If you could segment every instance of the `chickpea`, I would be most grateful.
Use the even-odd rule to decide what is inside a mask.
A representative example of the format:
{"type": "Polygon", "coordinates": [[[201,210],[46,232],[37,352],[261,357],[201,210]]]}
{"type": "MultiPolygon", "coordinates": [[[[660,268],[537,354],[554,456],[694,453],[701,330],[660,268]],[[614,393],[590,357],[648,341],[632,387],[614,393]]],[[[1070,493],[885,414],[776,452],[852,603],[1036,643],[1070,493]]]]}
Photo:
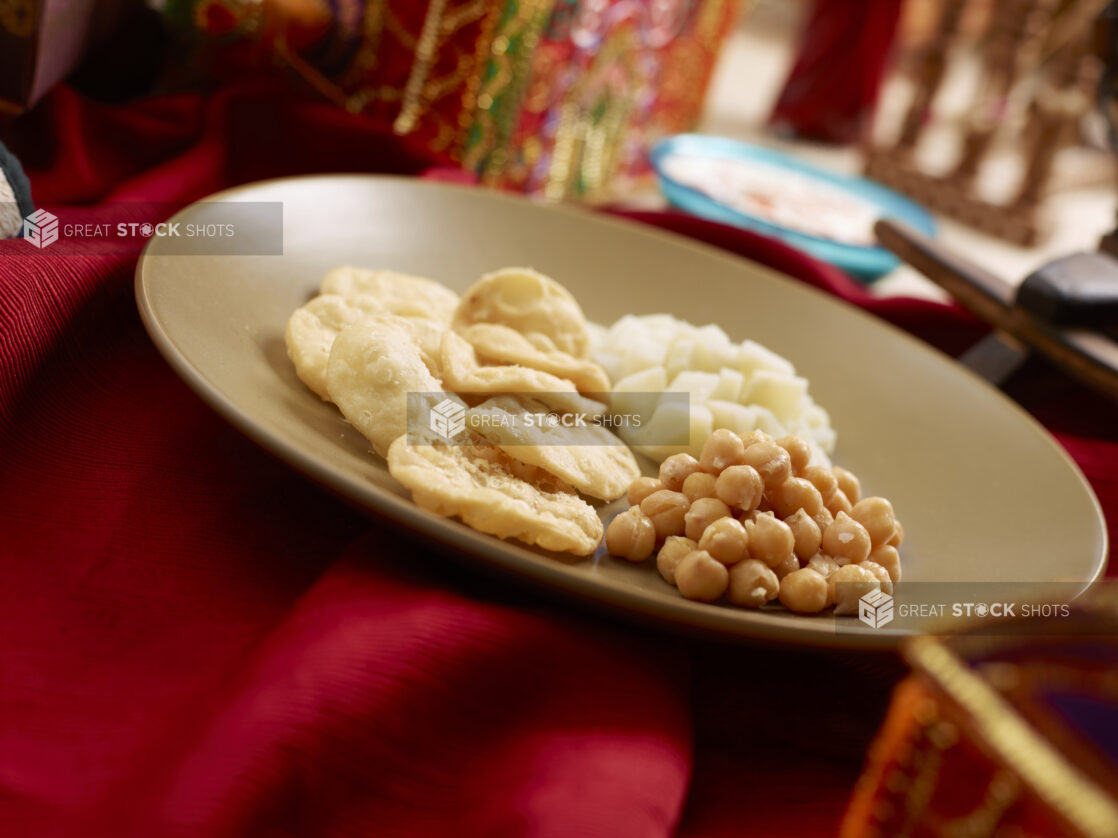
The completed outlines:
{"type": "Polygon", "coordinates": [[[706,552],[701,550],[697,550],[690,553],[681,560],[676,568],[675,577],[678,589],[685,598],[706,602],[714,602],[726,592],[729,582],[729,572],[725,565],[717,561],[706,552]]]}
{"type": "Polygon", "coordinates": [[[610,554],[636,562],[643,561],[651,555],[655,546],[656,532],[651,520],[643,514],[638,506],[632,506],[627,510],[615,516],[608,526],[605,537],[607,549],[610,554]]]}
{"type": "Polygon", "coordinates": [[[748,529],[749,547],[750,556],[761,560],[771,567],[775,567],[792,555],[794,547],[794,537],[790,528],[786,523],[771,515],[759,515],[748,529]]]}
{"type": "Polygon", "coordinates": [[[811,448],[805,439],[790,435],[776,440],[777,444],[786,450],[790,457],[791,468],[793,475],[799,476],[808,465],[811,457],[811,448]]]}
{"type": "Polygon", "coordinates": [[[806,561],[818,552],[820,548],[822,533],[818,525],[802,507],[784,520],[792,531],[794,538],[794,553],[800,559],[806,561]]]}
{"type": "Polygon", "coordinates": [[[844,512],[840,512],[833,523],[823,533],[821,543],[822,551],[838,560],[845,559],[851,563],[861,562],[868,558],[871,548],[870,538],[864,527],[844,512]]]}
{"type": "Polygon", "coordinates": [[[627,498],[630,505],[640,505],[647,496],[664,488],[663,484],[656,478],[648,477],[639,477],[632,482],[628,490],[627,498]]]}
{"type": "Polygon", "coordinates": [[[877,579],[880,585],[881,590],[888,595],[892,595],[894,588],[892,578],[886,568],[870,560],[867,560],[858,564],[858,566],[872,573],[877,579]]]}
{"type": "Polygon", "coordinates": [[[744,458],[744,464],[754,467],[762,478],[766,491],[770,491],[780,485],[791,476],[791,461],[789,453],[774,441],[756,442],[745,449],[744,458]]]}
{"type": "Polygon", "coordinates": [[[899,549],[904,539],[904,531],[903,527],[899,521],[896,521],[894,533],[886,543],[889,545],[899,549]]]}
{"type": "Polygon", "coordinates": [[[680,493],[664,489],[652,493],[641,502],[640,509],[654,524],[658,541],[662,541],[671,535],[683,535],[685,531],[685,517],[690,505],[686,497],[680,493]]]}
{"type": "Polygon", "coordinates": [[[896,522],[892,505],[887,499],[879,497],[869,497],[861,500],[853,506],[850,516],[864,526],[870,536],[872,545],[876,547],[885,544],[895,532],[896,522]]]}
{"type": "Polygon", "coordinates": [[[729,572],[729,586],[727,597],[731,603],[740,606],[758,608],[777,597],[779,590],[779,581],[774,572],[761,561],[754,559],[746,559],[733,566],[729,572]]]}
{"type": "Polygon", "coordinates": [[[828,499],[825,505],[829,512],[836,516],[839,512],[843,512],[849,515],[854,507],[842,490],[836,490],[828,499]]]}
{"type": "Polygon", "coordinates": [[[894,584],[899,583],[901,579],[901,565],[898,550],[894,546],[886,544],[877,547],[872,550],[867,561],[872,562],[885,568],[894,584]]]}
{"type": "Polygon", "coordinates": [[[804,478],[792,477],[783,482],[779,487],[769,493],[769,500],[775,512],[782,518],[787,518],[794,514],[797,510],[802,509],[810,516],[814,516],[824,507],[822,498],[817,488],[804,478]]]}
{"type": "Polygon", "coordinates": [[[729,566],[747,558],[748,538],[745,528],[740,522],[730,517],[725,517],[714,521],[704,530],[698,544],[698,549],[706,551],[719,562],[729,566]]]}
{"type": "Polygon", "coordinates": [[[748,511],[756,508],[762,499],[764,487],[760,474],[751,466],[742,465],[728,467],[716,478],[715,491],[716,496],[730,506],[748,511]]]}
{"type": "Polygon", "coordinates": [[[849,564],[836,570],[826,581],[830,590],[830,598],[835,604],[835,615],[857,614],[859,599],[872,591],[880,588],[880,581],[871,571],[858,564],[849,564]]]}
{"type": "Polygon", "coordinates": [[[857,477],[849,471],[840,467],[836,467],[832,470],[836,478],[839,490],[843,491],[846,496],[852,504],[857,503],[861,499],[860,490],[860,483],[857,477]]]}
{"type": "Polygon", "coordinates": [[[774,441],[773,437],[767,433],[759,429],[755,429],[741,436],[744,446],[747,450],[753,444],[761,442],[770,442],[774,441]]]}
{"type": "Polygon", "coordinates": [[[808,560],[806,566],[814,570],[826,579],[839,569],[839,566],[835,559],[823,553],[817,553],[808,560]]]}
{"type": "Polygon", "coordinates": [[[819,512],[811,516],[819,527],[821,532],[825,532],[827,528],[834,522],[834,515],[824,506],[819,512]]]}
{"type": "Polygon", "coordinates": [[[664,488],[674,491],[680,491],[686,478],[700,470],[700,463],[692,455],[685,453],[679,453],[668,457],[661,463],[659,471],[659,478],[664,488]]]}
{"type": "Polygon", "coordinates": [[[824,609],[827,603],[828,582],[813,569],[803,568],[789,574],[780,582],[779,595],[780,602],[789,610],[800,613],[816,613],[824,609]]]}
{"type": "Polygon", "coordinates": [[[683,481],[682,492],[692,503],[699,498],[716,496],[715,486],[717,479],[715,475],[700,471],[690,475],[683,481]]]}
{"type": "Polygon", "coordinates": [[[685,535],[698,542],[707,528],[718,519],[728,517],[730,513],[729,507],[723,502],[716,498],[700,498],[691,505],[685,516],[685,535]]]}
{"type": "Polygon", "coordinates": [[[688,554],[698,549],[697,543],[692,540],[682,536],[668,536],[657,555],[657,568],[664,580],[675,586],[675,571],[680,561],[688,554]]]}
{"type": "MultiPolygon", "coordinates": [[[[818,553],[809,560],[806,566],[814,570],[827,580],[840,566],[835,559],[822,553],[818,553]]],[[[833,591],[828,584],[828,590],[826,607],[834,606],[833,591]]]]}
{"type": "Polygon", "coordinates": [[[811,465],[804,469],[800,476],[808,481],[817,488],[825,503],[834,493],[838,487],[837,480],[831,470],[817,465],[811,465]]]}
{"type": "Polygon", "coordinates": [[[790,554],[784,561],[772,568],[778,580],[781,580],[790,573],[800,569],[800,564],[798,560],[795,556],[790,554]]]}
{"type": "Polygon", "coordinates": [[[745,463],[745,446],[740,437],[731,430],[723,428],[714,431],[705,442],[702,449],[699,461],[703,470],[709,473],[718,474],[728,467],[745,463]]]}

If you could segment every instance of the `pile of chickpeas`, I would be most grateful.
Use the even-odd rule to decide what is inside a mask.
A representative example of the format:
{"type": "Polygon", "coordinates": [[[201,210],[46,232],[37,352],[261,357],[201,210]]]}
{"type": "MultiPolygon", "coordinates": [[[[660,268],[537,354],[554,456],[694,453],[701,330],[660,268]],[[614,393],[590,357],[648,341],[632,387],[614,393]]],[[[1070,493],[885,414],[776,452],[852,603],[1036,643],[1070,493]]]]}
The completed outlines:
{"type": "Polygon", "coordinates": [[[655,554],[658,572],[688,599],[711,603],[725,596],[734,605],[757,608],[777,599],[790,611],[809,614],[834,606],[834,614],[857,614],[859,598],[876,589],[891,595],[902,574],[898,550],[904,534],[889,501],[880,497],[861,498],[860,481],[848,470],[811,464],[811,449],[805,440],[790,435],[777,440],[758,430],[742,436],[725,429],[715,431],[705,442],[699,460],[686,453],[673,455],[662,462],[658,478],[640,477],[628,489],[630,508],[614,517],[606,531],[606,547],[612,555],[640,563],[655,554]]]}

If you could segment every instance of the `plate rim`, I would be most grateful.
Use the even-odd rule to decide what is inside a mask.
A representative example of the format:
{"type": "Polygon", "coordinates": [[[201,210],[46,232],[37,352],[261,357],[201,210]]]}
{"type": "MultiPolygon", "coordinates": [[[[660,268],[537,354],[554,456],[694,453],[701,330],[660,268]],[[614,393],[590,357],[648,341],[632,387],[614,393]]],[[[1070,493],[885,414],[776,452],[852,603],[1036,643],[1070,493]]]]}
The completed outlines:
{"type": "MultiPolygon", "coordinates": [[[[813,648],[890,649],[914,633],[884,628],[868,633],[840,633],[783,626],[767,619],[752,621],[753,612],[681,599],[664,602],[643,596],[640,590],[605,584],[596,576],[564,573],[565,564],[520,544],[479,533],[458,521],[423,510],[410,500],[329,467],[284,438],[260,425],[193,366],[157,318],[144,272],[151,256],[174,255],[153,253],[160,241],[152,237],[141,252],[135,270],[134,291],[141,320],[158,351],[184,382],[214,411],[260,447],[340,497],[437,545],[497,566],[502,572],[592,606],[607,604],[631,617],[740,642],[763,640],[813,648]],[[525,571],[523,550],[533,557],[534,572],[525,571]]],[[[652,239],[662,239],[731,264],[744,262],[778,282],[789,283],[802,292],[813,293],[868,320],[925,353],[942,356],[933,346],[859,307],[748,258],[667,230],[575,206],[549,204],[476,186],[430,181],[408,176],[367,173],[320,173],[255,181],[221,190],[189,203],[168,219],[174,222],[200,204],[227,199],[268,186],[315,181],[349,180],[396,183],[437,192],[447,190],[476,195],[485,200],[523,204],[630,231],[652,239]]],[[[1076,462],[1040,422],[1012,399],[963,365],[955,363],[955,369],[994,393],[1010,411],[1018,414],[1071,470],[1091,502],[1099,528],[1100,549],[1091,578],[1085,580],[1078,596],[1096,583],[1108,567],[1109,545],[1105,515],[1094,491],[1076,462]]],[[[938,358],[939,362],[953,363],[949,355],[938,358]]]]}

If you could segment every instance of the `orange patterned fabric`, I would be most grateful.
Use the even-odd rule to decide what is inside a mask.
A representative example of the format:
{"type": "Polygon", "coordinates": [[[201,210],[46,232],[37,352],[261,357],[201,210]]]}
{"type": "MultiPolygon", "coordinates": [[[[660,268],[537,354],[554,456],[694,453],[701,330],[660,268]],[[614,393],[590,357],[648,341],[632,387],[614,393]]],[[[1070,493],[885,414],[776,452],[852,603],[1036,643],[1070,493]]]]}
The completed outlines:
{"type": "Polygon", "coordinates": [[[1113,733],[1118,715],[1118,645],[1114,641],[1117,624],[1114,610],[1087,606],[1072,613],[1063,637],[1045,636],[1025,619],[1015,621],[1020,638],[975,635],[946,643],[926,637],[909,642],[907,656],[917,672],[896,689],[889,714],[870,752],[841,832],[842,838],[867,838],[881,835],[932,838],[944,836],[1069,836],[1096,838],[1118,834],[1118,740],[1113,733]]]}

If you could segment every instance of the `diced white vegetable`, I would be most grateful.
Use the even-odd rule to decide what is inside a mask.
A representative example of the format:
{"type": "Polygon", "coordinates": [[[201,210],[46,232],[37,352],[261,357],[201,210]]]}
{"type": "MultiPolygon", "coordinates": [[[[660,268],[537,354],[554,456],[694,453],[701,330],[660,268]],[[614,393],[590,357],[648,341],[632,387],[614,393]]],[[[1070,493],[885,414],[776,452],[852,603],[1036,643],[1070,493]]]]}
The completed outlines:
{"type": "Polygon", "coordinates": [[[669,314],[654,314],[637,318],[644,329],[651,333],[666,336],[671,336],[677,333],[679,325],[683,322],[669,314]]]}
{"type": "Polygon", "coordinates": [[[695,449],[700,451],[703,442],[712,430],[713,422],[710,409],[704,405],[692,405],[681,399],[665,399],[657,408],[648,421],[643,423],[640,428],[622,428],[621,435],[624,440],[648,456],[661,460],[670,454],[695,449]]]}
{"type": "Polygon", "coordinates": [[[689,336],[680,336],[673,341],[666,355],[664,362],[669,378],[672,379],[681,372],[690,370],[695,371],[702,371],[703,368],[699,367],[693,362],[696,346],[694,339],[689,336]]]}
{"type": "Polygon", "coordinates": [[[754,408],[745,406],[735,402],[713,399],[708,402],[707,406],[711,410],[714,429],[725,428],[740,434],[748,433],[757,427],[757,414],[754,408]]]}
{"type": "Polygon", "coordinates": [[[831,469],[833,464],[828,454],[817,441],[806,436],[811,453],[809,464],[831,469]]]}
{"type": "Polygon", "coordinates": [[[613,353],[600,349],[593,353],[593,358],[604,370],[611,381],[621,378],[621,357],[613,353]]]}
{"type": "MultiPolygon", "coordinates": [[[[656,410],[648,423],[642,426],[637,436],[644,444],[689,445],[693,411],[692,406],[682,400],[665,400],[656,410]]],[[[699,410],[706,409],[698,406],[699,410]]]]}
{"type": "Polygon", "coordinates": [[[613,392],[663,392],[668,389],[668,383],[666,373],[662,366],[654,366],[619,379],[614,385],[613,392]]]}
{"type": "Polygon", "coordinates": [[[630,413],[649,418],[639,431],[625,425],[621,436],[657,460],[682,450],[698,455],[702,443],[713,428],[726,427],[742,434],[757,428],[778,437],[791,433],[807,438],[821,459],[834,450],[835,438],[828,413],[811,400],[806,380],[795,375],[793,363],[751,339],[736,345],[716,324],[698,327],[667,314],[622,317],[607,330],[591,328],[592,356],[616,382],[610,410],[615,413],[630,413]],[[663,433],[686,426],[691,428],[694,448],[689,440],[664,440],[663,433]],[[679,399],[669,406],[671,392],[686,393],[692,407],[685,416],[679,399]]]}
{"type": "Polygon", "coordinates": [[[802,401],[806,394],[808,382],[804,379],[796,376],[764,370],[758,370],[750,378],[743,401],[768,408],[780,422],[786,425],[795,425],[801,415],[802,401]]]}
{"type": "Polygon", "coordinates": [[[758,405],[750,405],[756,411],[757,423],[757,428],[774,437],[780,437],[788,434],[788,428],[782,423],[777,418],[768,408],[758,405]]]}
{"type": "Polygon", "coordinates": [[[736,370],[724,366],[719,372],[719,382],[710,398],[734,402],[739,402],[745,382],[744,376],[736,370]]]}
{"type": "MultiPolygon", "coordinates": [[[[833,454],[835,449],[837,438],[836,432],[830,427],[818,427],[811,430],[810,437],[822,450],[827,455],[833,454]]],[[[805,437],[809,434],[803,434],[805,437]]]]}
{"type": "Polygon", "coordinates": [[[710,400],[720,381],[718,374],[710,372],[684,371],[675,376],[667,388],[666,392],[686,392],[690,394],[692,404],[703,404],[710,400]]]}
{"type": "Polygon", "coordinates": [[[816,404],[811,404],[804,412],[804,421],[809,427],[816,428],[831,428],[831,421],[829,415],[825,409],[816,404]]]}
{"type": "Polygon", "coordinates": [[[698,459],[704,444],[713,431],[713,418],[711,410],[707,406],[693,403],[690,406],[690,442],[688,451],[698,459]]]}
{"type": "Polygon", "coordinates": [[[724,367],[736,367],[737,353],[737,347],[733,345],[724,331],[716,325],[711,324],[697,329],[694,334],[695,348],[692,355],[692,368],[704,370],[718,370],[724,367]]]}
{"type": "Polygon", "coordinates": [[[746,340],[740,346],[737,353],[736,365],[738,370],[748,377],[756,371],[766,371],[785,374],[791,376],[795,374],[794,364],[766,347],[751,340],[746,340]]]}
{"type": "Polygon", "coordinates": [[[612,414],[651,417],[659,402],[659,396],[655,395],[663,392],[667,385],[667,380],[663,367],[655,366],[626,377],[617,382],[612,390],[610,409],[612,414]]]}

